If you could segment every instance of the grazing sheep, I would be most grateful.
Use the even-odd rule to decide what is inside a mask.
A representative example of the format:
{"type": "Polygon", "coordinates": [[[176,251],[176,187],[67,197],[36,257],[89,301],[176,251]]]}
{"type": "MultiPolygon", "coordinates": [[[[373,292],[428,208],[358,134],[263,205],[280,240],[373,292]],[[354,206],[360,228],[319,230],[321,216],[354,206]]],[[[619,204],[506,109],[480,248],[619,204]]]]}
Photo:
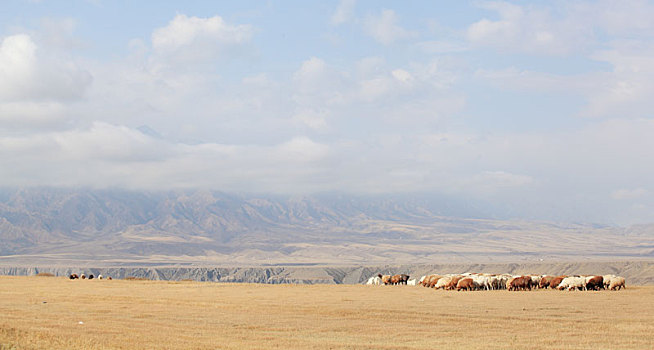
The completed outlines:
{"type": "Polygon", "coordinates": [[[462,289],[467,291],[474,290],[476,287],[475,283],[472,278],[468,277],[464,277],[466,278],[462,278],[457,282],[456,289],[458,291],[462,290],[462,289]]]}
{"type": "Polygon", "coordinates": [[[98,274],[98,279],[101,280],[103,279],[103,275],[101,273],[99,276],[98,274]]]}
{"type": "Polygon", "coordinates": [[[535,288],[540,288],[540,282],[542,278],[542,276],[531,275],[531,285],[535,288]]]}
{"type": "Polygon", "coordinates": [[[543,288],[547,289],[550,285],[551,280],[555,277],[553,276],[547,275],[543,275],[539,283],[539,288],[543,288]]]}
{"type": "Polygon", "coordinates": [[[490,290],[492,289],[490,276],[486,275],[473,275],[472,278],[476,285],[483,289],[490,290]]]}
{"type": "Polygon", "coordinates": [[[604,289],[608,289],[610,285],[612,280],[618,276],[610,274],[602,276],[603,278],[604,289]]]}
{"type": "Polygon", "coordinates": [[[69,276],[69,277],[71,280],[75,279],[79,279],[79,276],[76,274],[74,273],[69,276]]]}
{"type": "Polygon", "coordinates": [[[512,291],[527,290],[527,289],[531,290],[531,277],[529,276],[515,276],[513,277],[507,281],[506,286],[507,290],[512,291]]]}
{"type": "Polygon", "coordinates": [[[89,280],[94,278],[94,275],[92,274],[91,273],[88,277],[89,280]]]}
{"type": "Polygon", "coordinates": [[[619,290],[623,288],[627,288],[625,286],[625,280],[623,277],[617,276],[613,278],[612,278],[608,289],[611,290],[619,290]]]}
{"type": "Polygon", "coordinates": [[[443,278],[445,276],[437,275],[431,275],[428,280],[428,281],[425,285],[426,287],[435,288],[435,287],[439,280],[443,278]]]}
{"type": "Polygon", "coordinates": [[[424,286],[424,282],[427,277],[427,275],[424,275],[419,279],[418,284],[419,285],[424,286]]]}
{"type": "Polygon", "coordinates": [[[575,276],[571,277],[568,277],[564,278],[558,286],[557,289],[561,290],[566,289],[569,291],[576,290],[584,290],[586,286],[586,281],[585,277],[575,276]]]}
{"type": "Polygon", "coordinates": [[[109,276],[108,275],[107,280],[112,280],[112,278],[113,277],[109,276]]]}
{"type": "Polygon", "coordinates": [[[552,289],[556,289],[562,281],[564,279],[569,276],[564,275],[562,276],[558,276],[551,279],[549,287],[552,289]]]}
{"type": "Polygon", "coordinates": [[[586,290],[597,290],[604,289],[603,277],[601,276],[587,276],[585,280],[586,286],[586,290]]]}
{"type": "Polygon", "coordinates": [[[444,288],[449,285],[452,280],[452,276],[445,276],[443,277],[438,279],[434,287],[435,289],[439,289],[444,288]]]}
{"type": "Polygon", "coordinates": [[[381,278],[378,276],[372,276],[374,277],[370,277],[366,283],[366,285],[379,285],[383,282],[381,282],[381,278]]]}
{"type": "Polygon", "coordinates": [[[385,285],[387,285],[391,283],[391,277],[393,276],[387,275],[378,274],[378,276],[381,280],[381,282],[385,285]]]}
{"type": "Polygon", "coordinates": [[[462,279],[466,277],[462,275],[455,275],[454,277],[453,275],[450,281],[444,288],[444,289],[449,290],[453,290],[458,287],[457,286],[458,282],[462,279]]]}
{"type": "Polygon", "coordinates": [[[85,274],[81,274],[80,277],[80,279],[86,279],[86,275],[85,274]]]}

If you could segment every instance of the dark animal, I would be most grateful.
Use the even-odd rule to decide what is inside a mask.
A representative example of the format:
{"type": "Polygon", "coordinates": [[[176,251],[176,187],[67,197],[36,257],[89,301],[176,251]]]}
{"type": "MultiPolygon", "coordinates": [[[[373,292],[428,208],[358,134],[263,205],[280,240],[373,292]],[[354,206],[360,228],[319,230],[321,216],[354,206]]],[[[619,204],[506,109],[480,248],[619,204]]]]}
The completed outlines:
{"type": "Polygon", "coordinates": [[[547,289],[550,285],[551,280],[555,277],[547,275],[542,277],[540,282],[539,285],[540,288],[543,288],[547,289]]]}
{"type": "Polygon", "coordinates": [[[79,279],[79,276],[76,274],[74,273],[69,276],[69,277],[71,280],[75,279],[79,279]]]}
{"type": "Polygon", "coordinates": [[[586,285],[586,289],[589,290],[597,290],[604,289],[603,276],[593,276],[588,279],[587,280],[586,285]]]}

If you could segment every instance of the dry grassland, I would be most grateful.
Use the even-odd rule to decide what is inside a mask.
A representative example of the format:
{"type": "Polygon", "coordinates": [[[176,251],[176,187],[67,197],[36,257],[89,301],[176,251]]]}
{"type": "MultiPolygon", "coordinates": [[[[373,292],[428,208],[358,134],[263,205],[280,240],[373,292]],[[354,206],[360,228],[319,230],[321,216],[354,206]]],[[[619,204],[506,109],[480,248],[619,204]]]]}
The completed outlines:
{"type": "Polygon", "coordinates": [[[633,287],[617,292],[567,292],[551,291],[513,292],[502,291],[450,292],[407,286],[220,284],[213,283],[105,280],[71,280],[53,277],[0,277],[0,349],[410,349],[481,349],[654,349],[654,287],[633,287]]]}

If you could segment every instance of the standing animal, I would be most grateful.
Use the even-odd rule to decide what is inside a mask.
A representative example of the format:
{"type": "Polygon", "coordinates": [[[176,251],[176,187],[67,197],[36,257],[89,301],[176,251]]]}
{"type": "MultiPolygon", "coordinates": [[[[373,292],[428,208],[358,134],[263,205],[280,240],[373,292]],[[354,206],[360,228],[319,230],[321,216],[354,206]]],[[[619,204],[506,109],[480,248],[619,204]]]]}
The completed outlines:
{"type": "Polygon", "coordinates": [[[465,277],[466,276],[460,275],[454,275],[456,276],[452,276],[450,282],[443,288],[447,290],[452,290],[456,289],[459,281],[465,277]]]}
{"type": "Polygon", "coordinates": [[[112,278],[113,277],[109,276],[108,275],[107,280],[112,280],[112,278]]]}
{"type": "Polygon", "coordinates": [[[612,278],[608,289],[611,290],[619,290],[623,288],[627,288],[625,286],[625,280],[623,277],[617,276],[613,278],[612,278]]]}
{"type": "Polygon", "coordinates": [[[443,276],[439,275],[431,275],[428,280],[425,284],[426,287],[435,288],[436,285],[441,278],[443,278],[443,276]]]}
{"type": "Polygon", "coordinates": [[[91,273],[88,277],[88,279],[93,279],[94,277],[93,273],[92,275],[91,273]]]}
{"type": "Polygon", "coordinates": [[[586,281],[585,277],[575,276],[571,276],[573,277],[565,277],[557,287],[557,289],[561,290],[566,289],[569,291],[576,290],[584,290],[586,287],[586,281]]]}
{"type": "Polygon", "coordinates": [[[391,283],[391,277],[390,275],[386,275],[378,274],[378,276],[381,280],[381,282],[385,285],[387,285],[391,283]]]}
{"type": "Polygon", "coordinates": [[[506,286],[507,290],[512,291],[527,290],[527,289],[531,290],[531,277],[529,276],[515,276],[510,279],[507,282],[506,286]]]}
{"type": "Polygon", "coordinates": [[[543,275],[539,283],[539,288],[543,288],[547,289],[550,285],[551,280],[555,277],[554,276],[544,275],[543,275]]]}
{"type": "Polygon", "coordinates": [[[381,283],[381,278],[378,276],[372,276],[374,277],[370,277],[366,283],[366,285],[380,285],[381,283]]]}
{"type": "Polygon", "coordinates": [[[400,274],[399,282],[397,283],[407,285],[408,281],[410,277],[409,275],[405,274],[400,274]]]}
{"type": "Polygon", "coordinates": [[[391,275],[390,284],[392,285],[396,285],[400,283],[400,279],[401,279],[400,275],[393,275],[392,277],[391,275]]]}
{"type": "Polygon", "coordinates": [[[531,286],[537,289],[540,288],[540,281],[542,280],[542,276],[538,275],[531,275],[531,286]]]}
{"type": "Polygon", "coordinates": [[[415,279],[410,279],[407,281],[407,285],[414,286],[418,285],[417,284],[417,280],[415,279]]]}
{"type": "Polygon", "coordinates": [[[86,275],[85,274],[81,274],[80,277],[80,279],[86,279],[86,275]]]}
{"type": "Polygon", "coordinates": [[[435,289],[446,289],[447,286],[451,283],[453,276],[445,276],[443,277],[438,279],[434,286],[435,289]]]}
{"type": "Polygon", "coordinates": [[[610,274],[608,275],[604,275],[603,278],[603,282],[605,289],[608,289],[613,279],[618,277],[618,276],[610,274]]]}
{"type": "Polygon", "coordinates": [[[103,279],[103,275],[101,273],[98,277],[99,280],[102,280],[103,279]]]}
{"type": "Polygon", "coordinates": [[[456,290],[458,291],[462,290],[462,289],[467,291],[476,289],[475,288],[475,284],[472,278],[468,277],[464,278],[462,278],[457,282],[456,286],[456,290]]]}
{"type": "Polygon", "coordinates": [[[74,273],[69,276],[69,277],[71,280],[75,279],[79,279],[79,276],[76,274],[74,273]]]}
{"type": "Polygon", "coordinates": [[[558,276],[551,279],[549,287],[552,289],[556,289],[564,278],[569,277],[564,275],[562,276],[558,276]]]}
{"type": "Polygon", "coordinates": [[[597,290],[604,289],[603,276],[587,276],[585,281],[586,285],[586,290],[597,290]]]}

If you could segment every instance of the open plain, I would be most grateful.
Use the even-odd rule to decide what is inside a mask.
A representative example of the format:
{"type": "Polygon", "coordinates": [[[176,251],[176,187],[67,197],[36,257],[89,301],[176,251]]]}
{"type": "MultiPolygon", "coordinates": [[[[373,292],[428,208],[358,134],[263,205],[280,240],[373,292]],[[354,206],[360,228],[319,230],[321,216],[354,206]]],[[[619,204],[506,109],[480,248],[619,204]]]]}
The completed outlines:
{"type": "Polygon", "coordinates": [[[0,349],[311,349],[422,349],[426,348],[563,349],[654,349],[654,287],[629,286],[623,291],[569,292],[546,290],[526,292],[490,291],[463,292],[441,291],[411,286],[226,284],[218,283],[123,280],[70,280],[59,277],[0,277],[0,349]]]}

